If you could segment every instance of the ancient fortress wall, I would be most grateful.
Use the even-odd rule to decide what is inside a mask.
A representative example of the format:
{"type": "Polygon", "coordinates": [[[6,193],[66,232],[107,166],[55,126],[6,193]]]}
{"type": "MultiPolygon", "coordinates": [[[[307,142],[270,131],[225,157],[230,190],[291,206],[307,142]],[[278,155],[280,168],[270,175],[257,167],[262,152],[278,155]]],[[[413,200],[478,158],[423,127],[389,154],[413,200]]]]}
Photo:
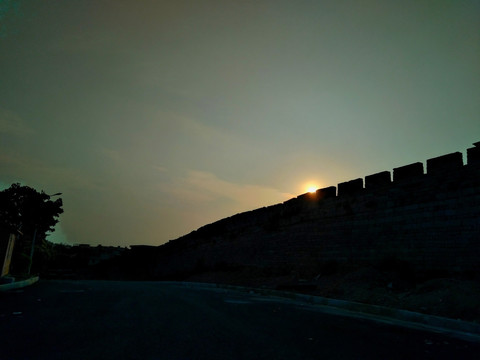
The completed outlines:
{"type": "Polygon", "coordinates": [[[284,203],[239,214],[205,226],[160,248],[157,276],[166,276],[175,272],[184,273],[197,270],[241,266],[298,271],[314,271],[323,264],[334,261],[339,263],[370,264],[394,258],[409,263],[416,269],[438,269],[452,271],[480,271],[480,143],[474,143],[475,147],[467,149],[467,164],[463,163],[462,153],[458,152],[401,167],[346,182],[299,196],[284,203]]]}

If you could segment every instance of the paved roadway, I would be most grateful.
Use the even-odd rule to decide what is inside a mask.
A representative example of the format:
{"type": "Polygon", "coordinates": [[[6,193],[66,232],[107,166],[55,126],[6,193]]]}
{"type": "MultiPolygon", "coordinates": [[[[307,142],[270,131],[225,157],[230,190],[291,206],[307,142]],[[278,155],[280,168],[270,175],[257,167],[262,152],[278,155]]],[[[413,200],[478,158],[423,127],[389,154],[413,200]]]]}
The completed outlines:
{"type": "Polygon", "coordinates": [[[0,294],[0,359],[103,359],[353,359],[477,359],[480,353],[480,343],[450,338],[442,335],[323,313],[315,307],[305,306],[284,300],[231,291],[212,289],[190,289],[175,285],[150,282],[42,281],[26,289],[0,294]]]}

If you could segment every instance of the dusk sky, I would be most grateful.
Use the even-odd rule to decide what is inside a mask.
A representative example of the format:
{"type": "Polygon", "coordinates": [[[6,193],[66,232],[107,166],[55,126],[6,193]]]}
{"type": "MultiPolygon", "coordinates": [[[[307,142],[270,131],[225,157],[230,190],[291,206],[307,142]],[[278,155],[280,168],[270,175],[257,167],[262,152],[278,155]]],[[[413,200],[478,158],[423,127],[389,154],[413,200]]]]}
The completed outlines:
{"type": "Polygon", "coordinates": [[[244,211],[275,204],[306,192],[309,183],[319,188],[456,151],[464,151],[480,138],[480,1],[364,0],[349,1],[215,0],[0,0],[0,190],[19,182],[50,194],[62,192],[65,213],[61,215],[54,241],[122,246],[137,244],[159,245],[214,221],[244,211]]]}

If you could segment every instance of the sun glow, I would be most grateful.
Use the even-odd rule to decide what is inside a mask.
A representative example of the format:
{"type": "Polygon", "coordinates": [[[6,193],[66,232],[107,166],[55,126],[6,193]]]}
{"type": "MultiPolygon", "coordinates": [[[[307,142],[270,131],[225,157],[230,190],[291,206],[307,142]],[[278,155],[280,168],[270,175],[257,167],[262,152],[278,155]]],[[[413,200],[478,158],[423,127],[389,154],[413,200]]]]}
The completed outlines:
{"type": "Polygon", "coordinates": [[[307,192],[311,193],[315,193],[318,188],[316,185],[308,185],[307,188],[307,192]]]}

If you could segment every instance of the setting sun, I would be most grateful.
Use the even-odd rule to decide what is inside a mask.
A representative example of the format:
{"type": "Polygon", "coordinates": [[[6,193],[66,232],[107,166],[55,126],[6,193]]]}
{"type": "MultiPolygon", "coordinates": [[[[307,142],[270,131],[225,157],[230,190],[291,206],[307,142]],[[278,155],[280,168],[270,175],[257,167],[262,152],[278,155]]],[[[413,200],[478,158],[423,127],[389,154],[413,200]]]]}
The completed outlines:
{"type": "Polygon", "coordinates": [[[309,181],[303,182],[301,186],[301,190],[303,190],[303,192],[313,193],[317,192],[315,191],[320,188],[319,183],[313,180],[311,180],[309,181]]]}

